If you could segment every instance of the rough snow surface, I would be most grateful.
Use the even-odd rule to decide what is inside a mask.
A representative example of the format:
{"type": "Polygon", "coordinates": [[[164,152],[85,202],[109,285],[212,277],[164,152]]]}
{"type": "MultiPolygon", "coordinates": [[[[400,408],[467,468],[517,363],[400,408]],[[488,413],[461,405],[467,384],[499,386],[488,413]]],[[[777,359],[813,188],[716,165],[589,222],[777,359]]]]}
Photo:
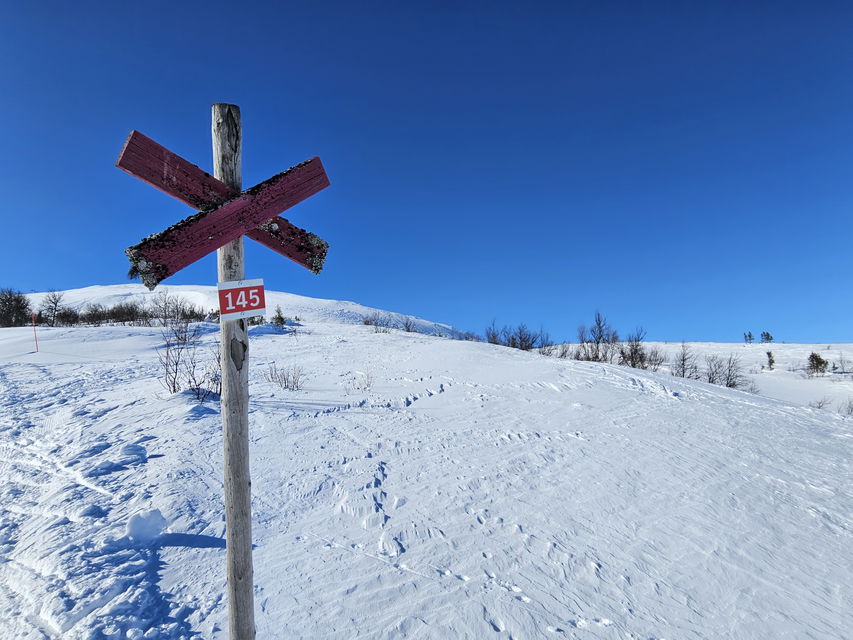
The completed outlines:
{"type": "MultiPolygon", "coordinates": [[[[851,544],[853,420],[823,408],[615,366],[560,360],[489,345],[394,331],[379,334],[346,314],[350,304],[300,298],[302,323],[294,335],[258,330],[251,337],[251,438],[257,638],[816,638],[846,638],[853,627],[853,548],[851,544]],[[298,364],[306,374],[302,391],[286,391],[263,377],[273,362],[280,368],[298,364]]],[[[226,639],[221,439],[218,402],[196,403],[190,393],[167,394],[158,381],[158,328],[103,327],[41,330],[41,351],[33,354],[31,329],[0,329],[0,639],[226,639]]],[[[753,377],[779,380],[777,393],[813,382],[781,366],[753,377]]],[[[811,346],[773,345],[778,360],[799,361],[811,346]]],[[[204,342],[214,344],[217,332],[204,331],[204,342]]],[[[829,384],[849,384],[842,375],[829,384]]]]}

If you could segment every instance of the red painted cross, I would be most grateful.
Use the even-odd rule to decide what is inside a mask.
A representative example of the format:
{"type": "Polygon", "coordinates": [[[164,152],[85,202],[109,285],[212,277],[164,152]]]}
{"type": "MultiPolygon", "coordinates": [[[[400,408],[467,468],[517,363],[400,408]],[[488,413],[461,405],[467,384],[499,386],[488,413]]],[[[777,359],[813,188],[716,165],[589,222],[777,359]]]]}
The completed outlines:
{"type": "Polygon", "coordinates": [[[154,289],[159,282],[206,255],[244,234],[316,273],[321,270],[329,245],[316,235],[295,226],[277,215],[329,186],[329,181],[318,156],[299,164],[241,193],[237,193],[225,184],[137,131],[133,131],[128,138],[117,161],[116,166],[200,211],[159,233],[150,236],[125,251],[132,264],[131,275],[138,275],[149,289],[154,289]]]}

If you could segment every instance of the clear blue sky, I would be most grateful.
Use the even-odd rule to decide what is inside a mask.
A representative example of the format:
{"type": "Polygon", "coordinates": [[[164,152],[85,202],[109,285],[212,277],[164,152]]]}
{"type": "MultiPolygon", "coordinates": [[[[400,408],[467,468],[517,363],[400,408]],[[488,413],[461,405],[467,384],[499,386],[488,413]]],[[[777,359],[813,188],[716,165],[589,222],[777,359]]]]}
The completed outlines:
{"type": "MultiPolygon", "coordinates": [[[[126,247],[190,214],[190,209],[112,166],[129,130],[137,129],[210,172],[210,105],[218,101],[241,106],[244,131],[244,187],[316,154],[322,157],[333,186],[285,214],[293,223],[318,233],[332,244],[325,271],[317,277],[248,240],[247,277],[263,277],[270,289],[360,302],[480,331],[495,318],[498,324],[525,322],[564,340],[600,309],[622,333],[642,324],[652,339],[733,341],[767,329],[783,341],[853,341],[853,4],[825,2],[657,2],[200,2],[8,2],[0,8],[1,139],[0,176],[5,243],[0,260],[0,285],[28,292],[126,282],[126,247]]],[[[215,285],[215,258],[210,256],[165,282],[215,285]]]]}

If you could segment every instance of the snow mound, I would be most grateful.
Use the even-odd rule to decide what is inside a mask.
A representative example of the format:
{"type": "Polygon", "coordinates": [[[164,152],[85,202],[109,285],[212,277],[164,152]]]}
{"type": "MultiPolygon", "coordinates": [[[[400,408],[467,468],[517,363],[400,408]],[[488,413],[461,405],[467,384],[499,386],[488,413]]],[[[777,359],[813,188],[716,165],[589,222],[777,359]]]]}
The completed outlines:
{"type": "Polygon", "coordinates": [[[127,523],[126,530],[128,538],[137,543],[144,544],[148,544],[154,541],[165,529],[167,522],[158,508],[150,511],[139,513],[131,516],[127,523]]]}

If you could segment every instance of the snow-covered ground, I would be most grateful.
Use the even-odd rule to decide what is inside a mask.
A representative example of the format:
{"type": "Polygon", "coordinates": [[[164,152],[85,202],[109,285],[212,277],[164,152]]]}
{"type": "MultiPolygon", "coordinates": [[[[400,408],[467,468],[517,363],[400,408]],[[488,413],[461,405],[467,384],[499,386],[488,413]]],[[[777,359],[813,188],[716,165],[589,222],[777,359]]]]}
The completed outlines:
{"type": "MultiPolygon", "coordinates": [[[[853,569],[851,473],[853,421],[836,410],[853,392],[849,374],[807,379],[795,370],[811,352],[853,354],[853,345],[691,345],[700,353],[739,354],[762,393],[758,395],[622,367],[562,360],[490,345],[395,331],[380,334],[359,321],[373,311],[359,305],[272,293],[269,299],[303,324],[291,335],[253,327],[250,357],[254,551],[258,638],[835,638],[853,637],[853,569]],[[300,365],[306,374],[302,391],[287,391],[264,379],[270,365],[300,365]],[[775,352],[776,370],[760,372],[768,348],[775,352]],[[832,395],[823,410],[806,404],[832,395]]],[[[157,327],[40,328],[41,351],[33,353],[32,328],[0,329],[0,638],[125,639],[226,638],[221,433],[217,401],[197,404],[189,393],[168,394],[158,382],[157,327]]],[[[65,300],[113,303],[143,289],[126,285],[69,291],[65,300]]],[[[168,287],[206,308],[214,307],[212,287],[168,287]]],[[[203,343],[214,345],[219,330],[204,324],[203,343]]],[[[660,345],[673,355],[679,344],[660,345]]]]}

